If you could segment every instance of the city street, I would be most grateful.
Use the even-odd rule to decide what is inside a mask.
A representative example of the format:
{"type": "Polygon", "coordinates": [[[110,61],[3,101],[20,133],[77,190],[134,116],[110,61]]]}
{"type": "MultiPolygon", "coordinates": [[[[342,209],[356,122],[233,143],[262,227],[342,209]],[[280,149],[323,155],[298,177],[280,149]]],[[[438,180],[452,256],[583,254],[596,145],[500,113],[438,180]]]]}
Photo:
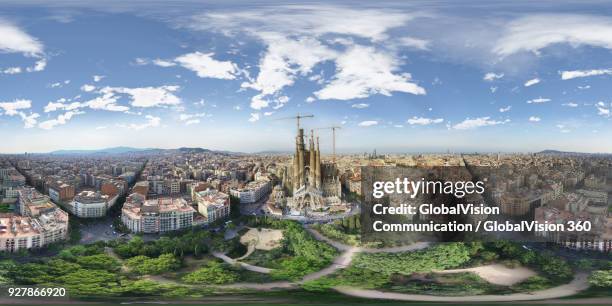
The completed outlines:
{"type": "Polygon", "coordinates": [[[81,238],[80,243],[85,244],[89,244],[98,241],[108,241],[116,239],[120,237],[120,233],[117,233],[112,226],[113,220],[108,217],[103,218],[95,220],[79,220],[80,224],[81,238]]]}

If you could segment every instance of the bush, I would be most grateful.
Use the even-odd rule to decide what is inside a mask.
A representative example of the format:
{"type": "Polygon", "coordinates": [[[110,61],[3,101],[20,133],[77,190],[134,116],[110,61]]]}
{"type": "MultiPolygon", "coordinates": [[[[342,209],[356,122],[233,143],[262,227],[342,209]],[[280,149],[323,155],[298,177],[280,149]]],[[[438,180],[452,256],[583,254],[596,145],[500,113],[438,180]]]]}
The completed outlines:
{"type": "Polygon", "coordinates": [[[179,260],[172,254],[163,254],[156,258],[152,258],[142,255],[136,256],[131,258],[126,261],[126,265],[134,272],[141,275],[150,274],[160,274],[166,272],[175,270],[179,268],[181,264],[179,260]]]}
{"type": "Polygon", "coordinates": [[[589,284],[595,287],[606,288],[612,288],[612,270],[598,270],[600,271],[595,271],[590,275],[589,280],[589,284]]]}
{"type": "Polygon", "coordinates": [[[397,253],[388,253],[358,254],[354,262],[355,267],[379,272],[388,275],[396,273],[401,274],[408,275],[414,272],[430,272],[434,270],[441,270],[458,267],[470,260],[469,249],[464,243],[446,243],[437,245],[429,249],[411,252],[397,253]]]}
{"type": "Polygon", "coordinates": [[[90,269],[94,269],[112,271],[116,271],[120,270],[121,266],[119,262],[114,258],[106,254],[96,254],[98,255],[93,255],[81,257],[76,258],[76,263],[80,265],[81,267],[90,269]]]}
{"type": "Polygon", "coordinates": [[[552,283],[547,278],[540,276],[533,276],[520,283],[513,286],[513,289],[523,292],[526,291],[534,291],[539,290],[546,289],[552,286],[552,283]]]}
{"type": "Polygon", "coordinates": [[[232,283],[237,281],[239,277],[234,271],[224,268],[224,265],[218,262],[210,261],[207,266],[199,269],[184,276],[183,279],[184,282],[192,284],[213,284],[218,285],[223,284],[232,283]]]}

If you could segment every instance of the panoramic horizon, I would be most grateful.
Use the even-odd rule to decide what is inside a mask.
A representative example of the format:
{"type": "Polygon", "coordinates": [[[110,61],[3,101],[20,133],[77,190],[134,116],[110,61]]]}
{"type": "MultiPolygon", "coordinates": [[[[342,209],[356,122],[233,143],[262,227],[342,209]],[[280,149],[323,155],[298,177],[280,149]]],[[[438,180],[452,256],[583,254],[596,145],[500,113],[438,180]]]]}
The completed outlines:
{"type": "MultiPolygon", "coordinates": [[[[477,1],[460,4],[433,2],[354,4],[344,2],[270,3],[175,2],[169,7],[157,2],[122,3],[114,0],[106,3],[61,1],[4,1],[0,21],[0,54],[0,137],[8,140],[0,151],[4,153],[43,152],[72,148],[139,147],[197,147],[244,152],[291,150],[295,132],[295,120],[278,120],[299,113],[316,115],[301,122],[305,130],[338,125],[337,152],[385,151],[390,152],[472,151],[495,152],[535,152],[548,149],[592,153],[609,153],[612,146],[611,101],[607,90],[612,73],[609,53],[612,48],[612,5],[595,1],[588,5],[557,1],[555,7],[534,3],[502,3],[503,11],[477,1]]],[[[324,151],[331,151],[331,130],[318,130],[324,151]]]]}
{"type": "MultiPolygon", "coordinates": [[[[133,152],[151,150],[175,150],[183,148],[190,149],[203,149],[215,152],[225,152],[243,154],[262,154],[266,153],[281,154],[291,154],[295,153],[291,149],[283,150],[240,151],[191,146],[167,147],[143,147],[121,146],[114,146],[112,147],[86,148],[75,148],[71,147],[55,150],[36,152],[18,152],[12,153],[0,152],[0,155],[41,154],[39,155],[52,154],[71,154],[83,154],[103,152],[108,150],[121,149],[126,149],[125,152],[133,152]]],[[[504,154],[524,154],[539,153],[543,152],[552,153],[556,152],[561,153],[595,154],[607,155],[612,154],[612,152],[592,152],[570,151],[547,149],[536,151],[489,151],[483,150],[479,151],[469,150],[461,150],[453,151],[449,149],[445,150],[416,150],[412,151],[397,149],[379,149],[375,148],[369,151],[359,151],[337,150],[337,155],[371,154],[374,150],[379,154],[436,154],[493,154],[497,153],[504,154]]],[[[331,150],[322,150],[322,156],[332,156],[331,150]]],[[[109,154],[115,154],[113,151],[109,154]]],[[[119,154],[124,153],[122,150],[119,154]]]]}
{"type": "Polygon", "coordinates": [[[0,305],[101,303],[105,304],[360,305],[444,303],[612,305],[612,1],[590,0],[489,1],[417,0],[350,1],[228,0],[56,0],[0,0],[0,213],[0,305]]]}

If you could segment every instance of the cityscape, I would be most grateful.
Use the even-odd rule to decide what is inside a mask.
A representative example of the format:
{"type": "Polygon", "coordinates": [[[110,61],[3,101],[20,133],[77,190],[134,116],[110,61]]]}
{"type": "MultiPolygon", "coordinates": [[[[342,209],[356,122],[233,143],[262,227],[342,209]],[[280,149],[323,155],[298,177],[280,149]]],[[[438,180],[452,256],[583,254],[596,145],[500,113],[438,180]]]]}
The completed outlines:
{"type": "Polygon", "coordinates": [[[463,4],[441,1],[328,2],[238,1],[119,2],[59,1],[55,4],[29,0],[0,2],[0,138],[4,140],[0,148],[0,304],[189,304],[365,305],[417,303],[488,303],[610,305],[612,301],[612,128],[608,84],[611,76],[612,6],[600,1],[527,3],[469,1],[463,4]],[[399,192],[402,179],[454,187],[434,196],[412,185],[399,192]],[[451,225],[453,230],[413,232],[418,226],[451,225]],[[488,222],[503,225],[495,230],[480,227],[488,222]],[[469,185],[480,187],[479,192],[467,192],[469,185]]]}

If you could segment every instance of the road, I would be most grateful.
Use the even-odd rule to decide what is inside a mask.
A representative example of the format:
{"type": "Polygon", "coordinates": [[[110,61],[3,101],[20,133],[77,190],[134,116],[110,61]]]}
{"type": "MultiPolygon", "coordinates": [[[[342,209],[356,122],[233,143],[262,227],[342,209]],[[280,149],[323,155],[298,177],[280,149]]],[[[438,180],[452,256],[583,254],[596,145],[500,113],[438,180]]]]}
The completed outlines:
{"type": "Polygon", "coordinates": [[[98,219],[84,220],[80,220],[74,219],[81,223],[80,229],[81,233],[81,237],[80,244],[89,244],[93,243],[97,241],[109,241],[119,238],[120,234],[116,232],[112,226],[113,222],[112,218],[106,217],[98,219]]]}

